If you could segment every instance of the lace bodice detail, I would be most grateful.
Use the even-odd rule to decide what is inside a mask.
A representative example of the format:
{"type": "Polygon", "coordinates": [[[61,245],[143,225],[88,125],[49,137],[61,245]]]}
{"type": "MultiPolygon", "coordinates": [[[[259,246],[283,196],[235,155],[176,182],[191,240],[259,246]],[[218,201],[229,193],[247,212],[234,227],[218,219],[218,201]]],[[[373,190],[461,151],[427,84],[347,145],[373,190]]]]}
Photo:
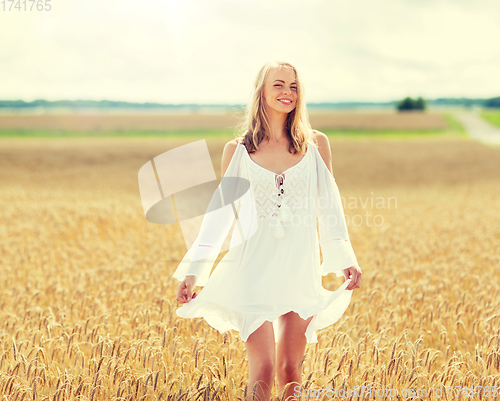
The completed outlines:
{"type": "Polygon", "coordinates": [[[278,175],[271,171],[264,168],[253,161],[245,150],[249,179],[254,196],[258,218],[277,218],[281,207],[289,207],[293,214],[300,214],[303,209],[307,206],[304,202],[307,200],[310,171],[310,148],[298,163],[286,170],[282,174],[278,175]]]}

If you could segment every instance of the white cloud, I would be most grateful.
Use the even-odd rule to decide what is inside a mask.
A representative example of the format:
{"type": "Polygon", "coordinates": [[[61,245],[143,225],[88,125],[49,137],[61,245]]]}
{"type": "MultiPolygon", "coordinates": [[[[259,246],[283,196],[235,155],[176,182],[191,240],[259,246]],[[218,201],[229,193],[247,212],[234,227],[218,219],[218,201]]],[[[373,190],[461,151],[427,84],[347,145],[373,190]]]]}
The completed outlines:
{"type": "Polygon", "coordinates": [[[500,3],[492,0],[419,0],[281,1],[205,0],[152,0],[145,2],[126,0],[71,0],[60,2],[52,1],[52,10],[48,12],[0,11],[0,99],[106,99],[136,101],[225,103],[246,101],[257,71],[265,61],[279,59],[295,63],[303,75],[308,101],[393,100],[407,95],[428,97],[457,96],[497,96],[500,92],[500,81],[497,77],[500,66],[500,3]]]}

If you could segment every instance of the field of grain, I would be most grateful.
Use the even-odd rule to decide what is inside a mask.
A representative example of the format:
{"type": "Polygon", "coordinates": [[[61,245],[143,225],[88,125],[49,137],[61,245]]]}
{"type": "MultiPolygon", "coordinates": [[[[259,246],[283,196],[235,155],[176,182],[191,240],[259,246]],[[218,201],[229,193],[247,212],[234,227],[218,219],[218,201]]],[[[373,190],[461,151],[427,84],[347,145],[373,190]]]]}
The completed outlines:
{"type": "MultiPolygon", "coordinates": [[[[221,334],[201,319],[177,318],[175,294],[178,281],[171,277],[186,249],[179,226],[156,225],[145,221],[137,181],[138,169],[151,158],[185,142],[159,139],[81,139],[1,139],[0,148],[0,395],[6,400],[238,400],[244,397],[248,366],[244,344],[234,330],[221,334]]],[[[303,387],[312,390],[332,386],[348,390],[364,385],[376,390],[420,391],[419,396],[400,399],[458,399],[458,387],[484,386],[468,399],[490,399],[484,392],[487,386],[500,386],[500,286],[497,279],[500,267],[498,248],[500,240],[500,150],[461,138],[397,141],[361,141],[331,140],[334,174],[342,196],[353,246],[363,271],[362,288],[354,291],[351,304],[339,322],[318,332],[318,344],[308,345],[303,363],[303,387]],[[420,393],[445,386],[445,394],[426,397],[420,393]]],[[[226,140],[207,141],[218,177],[222,147],[226,140]]],[[[324,277],[324,287],[334,290],[342,280],[332,274],[324,277]]],[[[373,399],[373,395],[353,399],[373,399]]]]}

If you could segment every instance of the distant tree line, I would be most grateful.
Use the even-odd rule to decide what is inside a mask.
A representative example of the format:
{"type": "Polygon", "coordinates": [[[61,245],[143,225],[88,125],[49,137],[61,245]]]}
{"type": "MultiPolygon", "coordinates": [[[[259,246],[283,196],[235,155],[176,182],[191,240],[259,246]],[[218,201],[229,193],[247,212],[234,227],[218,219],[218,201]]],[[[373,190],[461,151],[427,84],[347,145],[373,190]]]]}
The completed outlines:
{"type": "Polygon", "coordinates": [[[66,100],[50,101],[43,99],[38,99],[31,102],[26,102],[22,100],[0,100],[0,108],[31,108],[36,107],[53,108],[57,107],[66,108],[101,108],[105,109],[112,108],[173,108],[199,107],[199,104],[166,104],[146,102],[147,103],[137,103],[121,101],[102,100],[98,101],[92,100],[66,100]]]}
{"type": "Polygon", "coordinates": [[[427,102],[425,100],[421,97],[414,99],[410,97],[407,97],[400,101],[396,103],[396,107],[399,111],[414,110],[425,110],[428,102],[433,105],[454,106],[464,106],[466,107],[479,106],[487,108],[500,108],[500,97],[498,97],[487,99],[471,99],[467,98],[451,99],[438,99],[427,102]]]}
{"type": "MultiPolygon", "coordinates": [[[[98,101],[92,100],[66,100],[50,101],[43,99],[38,99],[30,102],[26,102],[22,100],[0,100],[0,108],[9,108],[16,109],[41,107],[46,108],[89,109],[111,109],[115,108],[120,109],[132,108],[147,109],[157,108],[172,109],[190,109],[194,111],[204,107],[223,108],[232,108],[241,110],[245,105],[241,104],[199,104],[195,103],[175,104],[166,104],[149,102],[139,103],[120,101],[102,100],[98,101]]],[[[339,109],[357,107],[395,107],[399,110],[424,110],[428,105],[437,106],[462,106],[469,107],[473,106],[490,107],[500,107],[500,97],[487,99],[455,98],[441,98],[429,100],[425,100],[420,97],[414,100],[410,97],[407,97],[400,101],[378,102],[335,102],[307,103],[307,108],[334,108],[339,109]]]]}
{"type": "Polygon", "coordinates": [[[496,97],[494,98],[488,99],[485,103],[485,107],[496,108],[500,108],[500,97],[496,97]]]}
{"type": "Polygon", "coordinates": [[[415,100],[410,97],[406,97],[397,104],[397,108],[399,111],[416,110],[425,110],[426,106],[426,103],[422,97],[419,97],[415,100]]]}

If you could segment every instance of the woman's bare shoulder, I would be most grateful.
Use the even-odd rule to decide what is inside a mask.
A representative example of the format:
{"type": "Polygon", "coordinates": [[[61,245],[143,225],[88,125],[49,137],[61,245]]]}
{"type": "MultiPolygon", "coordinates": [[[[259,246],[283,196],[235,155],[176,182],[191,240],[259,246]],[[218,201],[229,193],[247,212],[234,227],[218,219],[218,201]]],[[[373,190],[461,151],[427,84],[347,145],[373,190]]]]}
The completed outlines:
{"type": "Polygon", "coordinates": [[[239,138],[236,138],[226,143],[223,150],[223,157],[222,155],[223,160],[227,159],[229,165],[229,162],[232,158],[237,147],[240,142],[239,138]]]}
{"type": "Polygon", "coordinates": [[[330,144],[327,135],[321,132],[316,130],[312,130],[313,133],[312,138],[317,147],[320,154],[330,172],[333,174],[332,165],[332,158],[330,144]]]}
{"type": "Polygon", "coordinates": [[[314,142],[318,147],[318,148],[322,145],[329,145],[328,137],[323,132],[316,130],[312,130],[313,136],[312,134],[312,139],[314,142]]]}
{"type": "Polygon", "coordinates": [[[226,143],[223,150],[221,164],[221,176],[224,176],[232,158],[239,143],[239,138],[236,138],[226,143]]]}

